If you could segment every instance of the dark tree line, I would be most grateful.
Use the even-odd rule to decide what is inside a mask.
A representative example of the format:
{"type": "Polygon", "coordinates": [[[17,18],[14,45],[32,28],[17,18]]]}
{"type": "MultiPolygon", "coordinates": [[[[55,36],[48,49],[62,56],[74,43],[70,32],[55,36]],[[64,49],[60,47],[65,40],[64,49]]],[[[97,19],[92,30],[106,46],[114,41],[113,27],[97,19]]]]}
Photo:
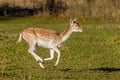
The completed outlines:
{"type": "Polygon", "coordinates": [[[55,0],[45,0],[45,3],[44,1],[42,2],[43,1],[39,2],[34,2],[34,5],[33,6],[29,8],[30,7],[23,7],[14,5],[14,7],[8,6],[11,4],[5,3],[0,6],[0,16],[31,16],[39,14],[42,15],[46,14],[49,15],[57,16],[61,14],[65,14],[64,13],[66,10],[67,6],[64,2],[60,1],[57,1],[55,4],[55,0]]]}
{"type": "Polygon", "coordinates": [[[59,16],[63,15],[67,17],[99,17],[103,19],[110,19],[108,20],[112,19],[118,21],[120,20],[120,1],[118,0],[6,0],[8,1],[4,0],[0,0],[0,16],[31,16],[35,15],[40,16],[59,16]]]}

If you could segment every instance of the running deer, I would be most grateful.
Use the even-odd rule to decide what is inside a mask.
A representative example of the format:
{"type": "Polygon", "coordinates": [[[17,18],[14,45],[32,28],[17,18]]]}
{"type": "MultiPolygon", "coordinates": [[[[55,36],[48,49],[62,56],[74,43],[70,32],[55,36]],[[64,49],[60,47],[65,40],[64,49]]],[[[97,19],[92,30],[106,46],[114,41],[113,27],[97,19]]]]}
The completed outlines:
{"type": "Polygon", "coordinates": [[[26,29],[21,33],[20,33],[18,41],[19,43],[22,39],[23,38],[29,45],[29,47],[28,52],[31,53],[36,60],[43,69],[45,68],[42,63],[47,60],[52,60],[54,57],[54,53],[55,51],[58,55],[55,65],[56,66],[57,66],[59,61],[61,52],[60,52],[58,48],[69,38],[73,31],[74,32],[83,32],[83,29],[78,25],[80,24],[76,23],[76,19],[70,19],[70,24],[68,28],[64,31],[60,33],[56,32],[57,31],[47,29],[39,28],[30,28],[26,29]],[[43,59],[37,55],[37,47],[40,46],[45,48],[49,48],[50,50],[50,57],[48,58],[43,59]]]}

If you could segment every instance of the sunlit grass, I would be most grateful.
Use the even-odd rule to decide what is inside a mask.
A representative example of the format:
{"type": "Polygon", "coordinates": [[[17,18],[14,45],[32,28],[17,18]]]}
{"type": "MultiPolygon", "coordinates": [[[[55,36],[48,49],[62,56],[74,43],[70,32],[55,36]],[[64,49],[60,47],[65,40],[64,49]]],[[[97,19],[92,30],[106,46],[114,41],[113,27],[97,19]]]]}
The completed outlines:
{"type": "MultiPolygon", "coordinates": [[[[61,56],[59,65],[55,68],[53,67],[56,60],[57,54],[55,54],[55,58],[51,61],[46,61],[44,65],[45,65],[46,69],[44,70],[40,68],[38,64],[32,56],[32,55],[28,53],[28,47],[27,43],[23,40],[21,43],[17,44],[16,43],[19,33],[23,30],[29,27],[38,27],[47,28],[55,30],[59,32],[65,30],[68,25],[69,27],[69,19],[53,19],[55,20],[49,19],[29,18],[11,18],[9,19],[0,21],[0,76],[1,74],[0,79],[7,80],[50,80],[48,79],[56,80],[60,79],[62,80],[66,79],[68,80],[70,79],[77,80],[118,80],[120,79],[119,75],[120,75],[120,47],[120,32],[119,25],[114,25],[102,23],[96,23],[95,21],[79,22],[79,19],[78,21],[84,29],[84,33],[75,33],[71,35],[71,36],[64,44],[60,49],[61,52],[61,56]]],[[[39,55],[43,58],[49,57],[49,50],[40,47],[39,50],[39,55]]]]}

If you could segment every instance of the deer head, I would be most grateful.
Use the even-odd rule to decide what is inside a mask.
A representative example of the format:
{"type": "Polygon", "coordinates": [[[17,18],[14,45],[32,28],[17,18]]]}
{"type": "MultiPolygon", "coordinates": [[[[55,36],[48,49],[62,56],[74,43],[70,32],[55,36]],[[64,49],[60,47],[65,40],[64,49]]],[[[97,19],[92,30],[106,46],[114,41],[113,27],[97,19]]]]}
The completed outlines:
{"type": "Polygon", "coordinates": [[[83,32],[83,30],[79,24],[77,23],[76,22],[77,19],[70,19],[70,26],[73,32],[83,32]]]}

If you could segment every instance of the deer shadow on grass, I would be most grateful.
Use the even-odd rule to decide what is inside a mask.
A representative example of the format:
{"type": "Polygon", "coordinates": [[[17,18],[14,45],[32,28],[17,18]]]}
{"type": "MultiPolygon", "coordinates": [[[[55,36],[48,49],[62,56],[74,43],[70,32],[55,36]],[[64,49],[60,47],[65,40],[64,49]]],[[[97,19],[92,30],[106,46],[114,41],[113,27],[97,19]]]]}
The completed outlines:
{"type": "Polygon", "coordinates": [[[113,68],[103,67],[100,68],[88,69],[94,71],[98,71],[111,72],[115,72],[120,71],[120,68],[116,68],[112,67],[113,68]]]}
{"type": "Polygon", "coordinates": [[[102,68],[98,68],[88,69],[84,69],[76,70],[68,68],[62,69],[60,69],[61,71],[66,72],[79,72],[92,71],[97,71],[110,72],[115,72],[120,71],[120,68],[116,68],[112,67],[113,68],[104,67],[100,67],[102,68]]]}

